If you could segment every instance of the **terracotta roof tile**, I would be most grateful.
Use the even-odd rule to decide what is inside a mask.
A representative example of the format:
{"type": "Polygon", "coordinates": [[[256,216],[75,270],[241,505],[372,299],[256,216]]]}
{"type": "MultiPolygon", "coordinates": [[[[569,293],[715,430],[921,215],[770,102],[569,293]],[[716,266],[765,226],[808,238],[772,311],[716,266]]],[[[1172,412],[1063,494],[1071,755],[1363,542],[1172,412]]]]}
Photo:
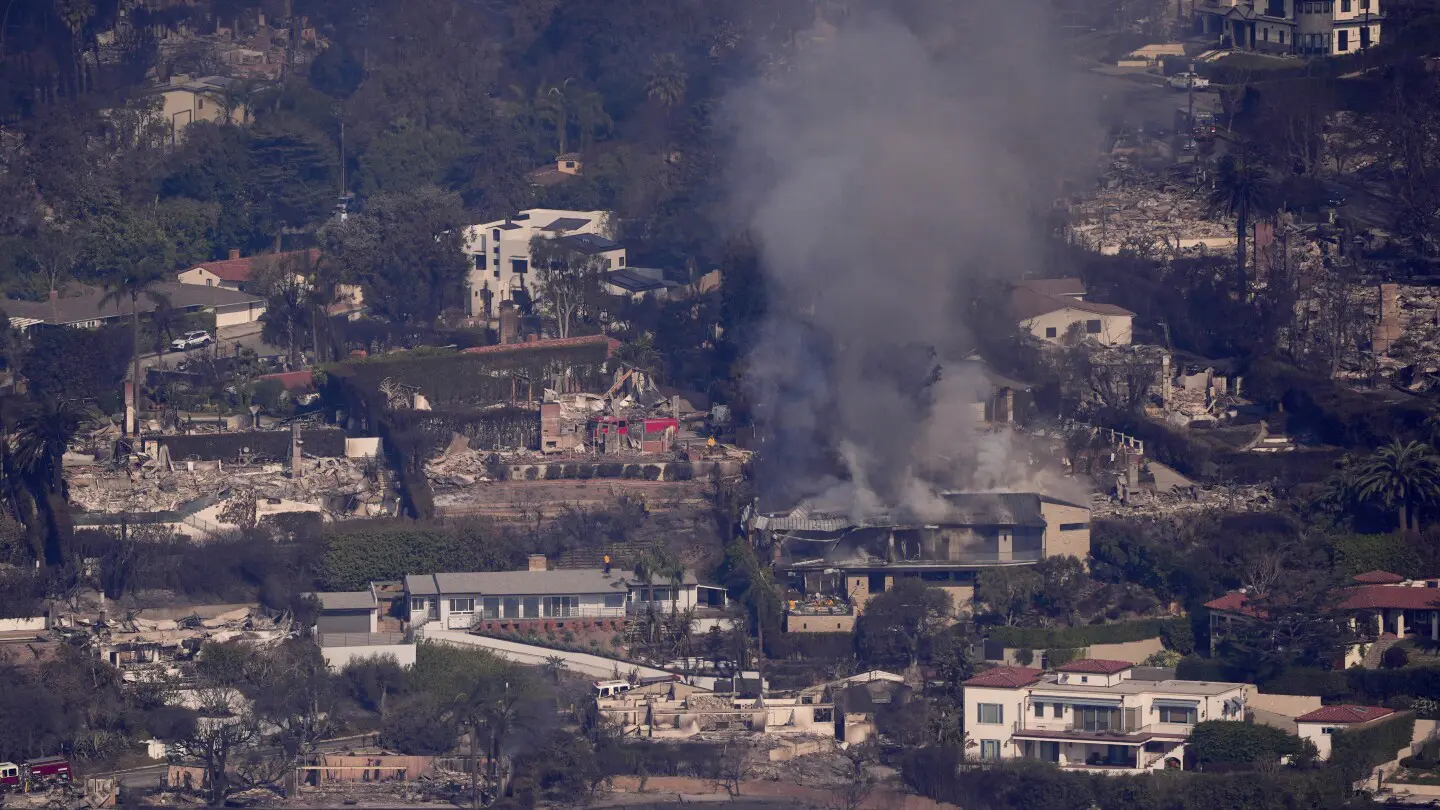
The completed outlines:
{"type": "Polygon", "coordinates": [[[1134,667],[1132,663],[1125,661],[1109,659],[1080,659],[1059,667],[1057,671],[1071,673],[1083,673],[1112,675],[1134,667]]]}
{"type": "Polygon", "coordinates": [[[1259,617],[1264,615],[1263,611],[1247,606],[1248,596],[1235,590],[1204,604],[1204,607],[1213,611],[1221,611],[1255,617],[1259,617]]]}
{"type": "Polygon", "coordinates": [[[1420,610],[1440,609],[1440,589],[1433,588],[1398,585],[1363,585],[1347,589],[1347,595],[1340,605],[1341,609],[1361,610],[1386,608],[1420,610]]]}
{"type": "Polygon", "coordinates": [[[319,249],[312,248],[305,251],[294,251],[241,258],[199,263],[188,269],[203,268],[222,280],[240,283],[251,281],[254,269],[253,263],[257,260],[267,260],[284,259],[297,256],[305,256],[308,264],[312,263],[320,256],[319,249]]]}
{"type": "Polygon", "coordinates": [[[1023,667],[1002,666],[985,671],[962,683],[967,686],[1003,688],[1018,688],[1030,685],[1039,681],[1043,672],[1038,669],[1023,667]]]}
{"type": "Polygon", "coordinates": [[[1353,581],[1364,584],[1397,584],[1405,581],[1405,577],[1382,570],[1373,570],[1371,571],[1359,574],[1353,577],[1353,581]]]}
{"type": "Polygon", "coordinates": [[[1387,708],[1349,705],[1324,706],[1320,709],[1295,717],[1295,722],[1338,723],[1364,723],[1393,714],[1393,710],[1387,708]]]}

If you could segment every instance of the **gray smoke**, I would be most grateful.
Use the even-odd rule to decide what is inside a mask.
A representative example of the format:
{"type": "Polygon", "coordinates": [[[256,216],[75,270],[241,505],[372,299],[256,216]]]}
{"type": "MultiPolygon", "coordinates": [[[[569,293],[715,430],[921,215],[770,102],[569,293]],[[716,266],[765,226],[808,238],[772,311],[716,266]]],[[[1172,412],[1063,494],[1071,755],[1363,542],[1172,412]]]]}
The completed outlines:
{"type": "Polygon", "coordinates": [[[974,407],[987,383],[964,358],[975,347],[967,327],[970,281],[983,278],[1017,278],[1040,267],[1041,218],[1066,177],[1094,150],[1094,105],[1077,90],[1051,44],[1049,4],[1032,0],[910,2],[904,17],[877,2],[855,4],[838,23],[817,22],[765,79],[731,96],[727,111],[737,134],[730,170],[733,210],[756,239],[770,295],[770,316],[753,342],[745,377],[758,418],[773,430],[761,473],[764,487],[792,498],[825,495],[855,515],[896,508],[923,518],[944,509],[937,493],[949,489],[1033,488],[1028,467],[1004,437],[977,433],[974,407]]]}

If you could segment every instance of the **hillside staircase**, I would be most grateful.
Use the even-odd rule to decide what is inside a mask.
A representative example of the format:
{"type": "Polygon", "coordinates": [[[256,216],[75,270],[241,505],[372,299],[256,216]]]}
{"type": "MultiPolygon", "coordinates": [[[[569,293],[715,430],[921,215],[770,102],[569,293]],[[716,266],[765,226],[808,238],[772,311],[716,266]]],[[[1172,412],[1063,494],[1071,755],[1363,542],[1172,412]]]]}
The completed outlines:
{"type": "Polygon", "coordinates": [[[1395,634],[1386,632],[1382,634],[1376,641],[1369,646],[1362,660],[1362,667],[1366,669],[1379,669],[1385,652],[1392,647],[1400,640],[1395,634]]]}

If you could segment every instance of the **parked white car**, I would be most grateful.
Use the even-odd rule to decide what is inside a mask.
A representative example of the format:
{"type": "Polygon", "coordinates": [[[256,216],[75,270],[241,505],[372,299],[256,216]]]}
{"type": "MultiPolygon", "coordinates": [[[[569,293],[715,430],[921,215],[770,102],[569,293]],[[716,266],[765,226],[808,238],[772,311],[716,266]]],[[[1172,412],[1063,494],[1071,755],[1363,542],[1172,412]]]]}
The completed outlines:
{"type": "Polygon", "coordinates": [[[213,337],[206,331],[201,330],[188,332],[172,341],[171,346],[172,350],[179,351],[206,346],[214,342],[213,337]]]}
{"type": "Polygon", "coordinates": [[[1208,79],[1195,73],[1185,72],[1173,76],[1168,79],[1168,83],[1170,87],[1178,90],[1184,90],[1192,87],[1197,90],[1208,88],[1210,83],[1208,79]]]}

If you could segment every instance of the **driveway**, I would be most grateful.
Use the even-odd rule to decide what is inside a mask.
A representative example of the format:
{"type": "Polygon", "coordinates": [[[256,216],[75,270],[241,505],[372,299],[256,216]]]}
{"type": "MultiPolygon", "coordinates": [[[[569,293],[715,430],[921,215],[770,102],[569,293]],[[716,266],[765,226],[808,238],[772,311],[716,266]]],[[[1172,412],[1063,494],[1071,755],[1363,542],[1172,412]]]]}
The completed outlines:
{"type": "Polygon", "coordinates": [[[173,369],[186,359],[201,356],[211,352],[216,352],[223,356],[232,355],[240,347],[252,350],[261,355],[281,355],[285,350],[266,344],[261,338],[261,324],[253,323],[234,327],[228,327],[218,330],[217,341],[215,345],[180,351],[167,351],[161,354],[142,354],[140,364],[143,373],[150,368],[160,366],[173,369]]]}

